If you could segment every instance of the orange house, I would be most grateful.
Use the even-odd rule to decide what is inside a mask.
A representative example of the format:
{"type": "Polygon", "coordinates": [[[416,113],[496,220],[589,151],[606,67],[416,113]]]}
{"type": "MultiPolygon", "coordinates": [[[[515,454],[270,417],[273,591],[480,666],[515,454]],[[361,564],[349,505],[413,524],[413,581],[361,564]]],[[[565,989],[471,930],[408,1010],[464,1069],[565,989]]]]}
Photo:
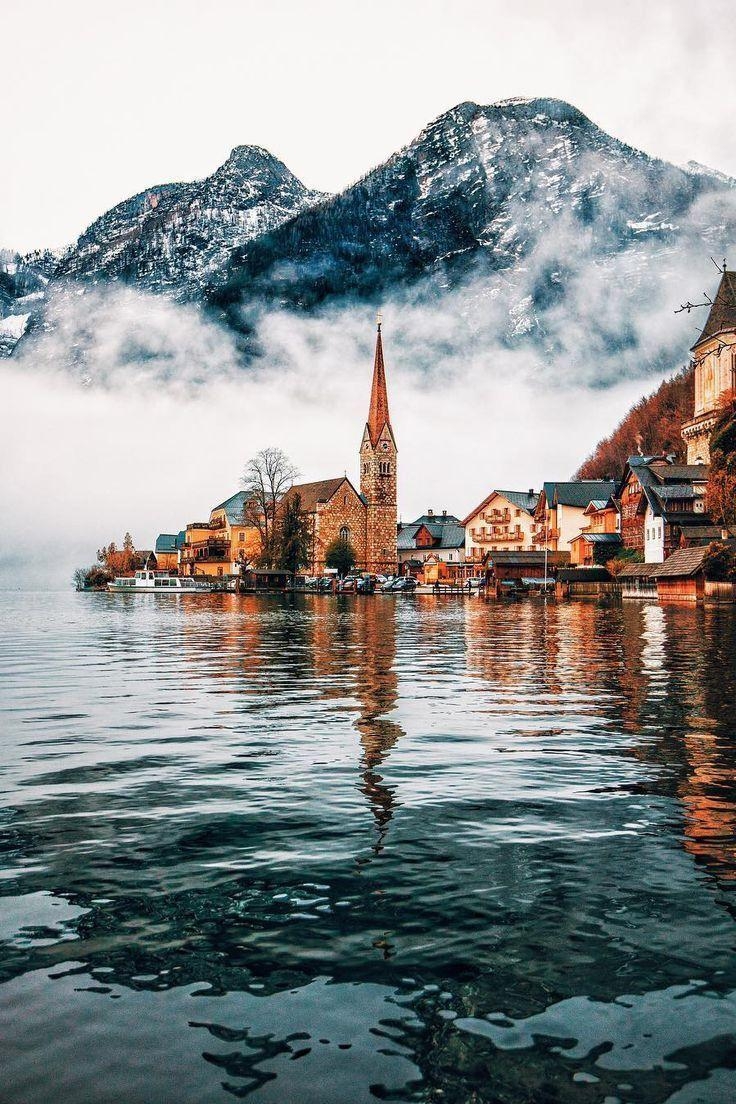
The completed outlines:
{"type": "Polygon", "coordinates": [[[251,565],[260,552],[261,543],[258,529],[247,522],[244,515],[246,496],[244,491],[240,491],[212,509],[208,522],[192,522],[187,525],[180,554],[181,570],[183,574],[212,576],[235,575],[240,573],[241,567],[251,565]]]}

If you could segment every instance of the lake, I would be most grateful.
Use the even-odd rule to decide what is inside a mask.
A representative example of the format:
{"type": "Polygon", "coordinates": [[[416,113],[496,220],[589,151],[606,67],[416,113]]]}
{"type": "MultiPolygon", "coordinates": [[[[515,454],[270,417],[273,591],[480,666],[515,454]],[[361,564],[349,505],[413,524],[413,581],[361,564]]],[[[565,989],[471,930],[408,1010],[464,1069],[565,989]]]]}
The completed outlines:
{"type": "Polygon", "coordinates": [[[254,1104],[358,1104],[371,1101],[695,1104],[736,1100],[736,613],[732,607],[692,609],[645,603],[495,603],[428,596],[359,598],[81,594],[0,593],[0,940],[0,1098],[4,1104],[202,1104],[246,1098],[254,1104]]]}

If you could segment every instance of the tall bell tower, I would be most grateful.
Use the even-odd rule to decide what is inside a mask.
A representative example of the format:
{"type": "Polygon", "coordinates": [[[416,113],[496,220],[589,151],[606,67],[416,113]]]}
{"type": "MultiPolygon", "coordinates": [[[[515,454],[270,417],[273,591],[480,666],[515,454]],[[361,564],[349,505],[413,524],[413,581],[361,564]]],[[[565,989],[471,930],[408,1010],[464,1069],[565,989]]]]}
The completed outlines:
{"type": "Polygon", "coordinates": [[[380,314],[378,322],[369,415],[363,434],[360,451],[360,490],[366,504],[366,570],[379,573],[394,573],[397,569],[397,450],[390,419],[382,343],[380,314]]]}

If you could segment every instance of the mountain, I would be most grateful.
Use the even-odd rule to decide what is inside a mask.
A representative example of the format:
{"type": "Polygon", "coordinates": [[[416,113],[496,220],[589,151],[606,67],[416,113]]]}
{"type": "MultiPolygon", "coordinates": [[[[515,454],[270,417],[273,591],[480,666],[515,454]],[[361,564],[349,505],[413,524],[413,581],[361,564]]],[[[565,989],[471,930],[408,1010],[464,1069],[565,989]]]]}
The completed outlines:
{"type": "Polygon", "coordinates": [[[0,357],[9,356],[17,342],[24,332],[31,314],[39,308],[43,300],[46,287],[58,263],[58,255],[50,251],[37,251],[23,255],[8,249],[0,249],[0,357]]]}
{"type": "Polygon", "coordinates": [[[154,292],[163,292],[179,300],[197,300],[205,284],[216,282],[234,249],[271,230],[323,196],[306,188],[279,160],[261,147],[245,145],[234,148],[226,162],[205,180],[189,183],[165,184],[150,188],[120,203],[93,222],[61,260],[54,277],[101,281],[124,281],[154,292]]]}
{"type": "Polygon", "coordinates": [[[262,300],[305,311],[338,299],[378,299],[400,288],[416,288],[420,282],[439,292],[483,280],[485,300],[499,294],[505,306],[501,338],[512,341],[527,335],[547,337],[550,353],[559,347],[552,313],[558,308],[572,311],[571,320],[589,322],[591,335],[607,350],[635,345],[637,337],[627,320],[611,313],[611,296],[631,297],[634,288],[660,282],[674,271],[678,285],[681,267],[675,255],[686,250],[702,259],[736,237],[736,181],[699,167],[684,169],[651,157],[608,135],[572,105],[553,99],[508,100],[488,106],[464,102],[433,121],[416,139],[342,193],[300,214],[234,252],[225,285],[212,288],[209,296],[235,327],[241,324],[243,305],[262,300]]]}
{"type": "Polygon", "coordinates": [[[684,460],[686,451],[681,435],[682,424],[692,418],[694,405],[694,366],[690,365],[662,383],[655,392],[639,400],[625,416],[610,436],[601,441],[579,469],[577,479],[601,478],[604,473],[617,477],[623,472],[627,459],[639,450],[646,455],[673,454],[684,460]]]}
{"type": "MultiPolygon", "coordinates": [[[[239,146],[224,165],[205,181],[151,188],[118,205],[94,222],[60,261],[51,282],[52,297],[34,330],[37,339],[58,338],[47,360],[72,360],[82,375],[90,359],[103,370],[111,333],[124,365],[136,358],[163,365],[167,379],[177,361],[162,310],[153,321],[129,299],[130,286],[197,307],[201,322],[223,321],[240,365],[269,350],[275,328],[261,325],[265,311],[309,316],[329,309],[338,328],[368,304],[382,303],[397,322],[396,359],[428,366],[475,362],[492,373],[510,352],[519,352],[518,369],[550,386],[572,383],[597,387],[671,371],[689,345],[686,314],[674,321],[673,307],[698,293],[702,270],[736,243],[736,180],[695,164],[681,168],[638,151],[606,133],[575,107],[555,99],[514,99],[486,106],[464,102],[430,123],[413,141],[336,197],[309,191],[282,164],[259,147],[239,146]],[[104,292],[112,285],[126,292],[115,300],[104,292]],[[95,284],[98,298],[86,293],[95,284]]],[[[33,360],[37,346],[22,342],[33,360]]]]}

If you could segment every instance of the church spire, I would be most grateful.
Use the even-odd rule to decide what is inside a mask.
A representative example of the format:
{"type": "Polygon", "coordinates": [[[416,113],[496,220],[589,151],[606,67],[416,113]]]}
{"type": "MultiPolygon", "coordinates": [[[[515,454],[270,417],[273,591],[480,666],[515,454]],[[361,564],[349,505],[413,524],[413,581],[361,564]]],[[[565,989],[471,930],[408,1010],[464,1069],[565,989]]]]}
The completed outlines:
{"type": "Polygon", "coordinates": [[[385,425],[391,426],[390,420],[383,354],[381,330],[382,323],[380,313],[377,319],[377,334],[369,415],[367,425],[371,443],[375,445],[385,425]]]}

